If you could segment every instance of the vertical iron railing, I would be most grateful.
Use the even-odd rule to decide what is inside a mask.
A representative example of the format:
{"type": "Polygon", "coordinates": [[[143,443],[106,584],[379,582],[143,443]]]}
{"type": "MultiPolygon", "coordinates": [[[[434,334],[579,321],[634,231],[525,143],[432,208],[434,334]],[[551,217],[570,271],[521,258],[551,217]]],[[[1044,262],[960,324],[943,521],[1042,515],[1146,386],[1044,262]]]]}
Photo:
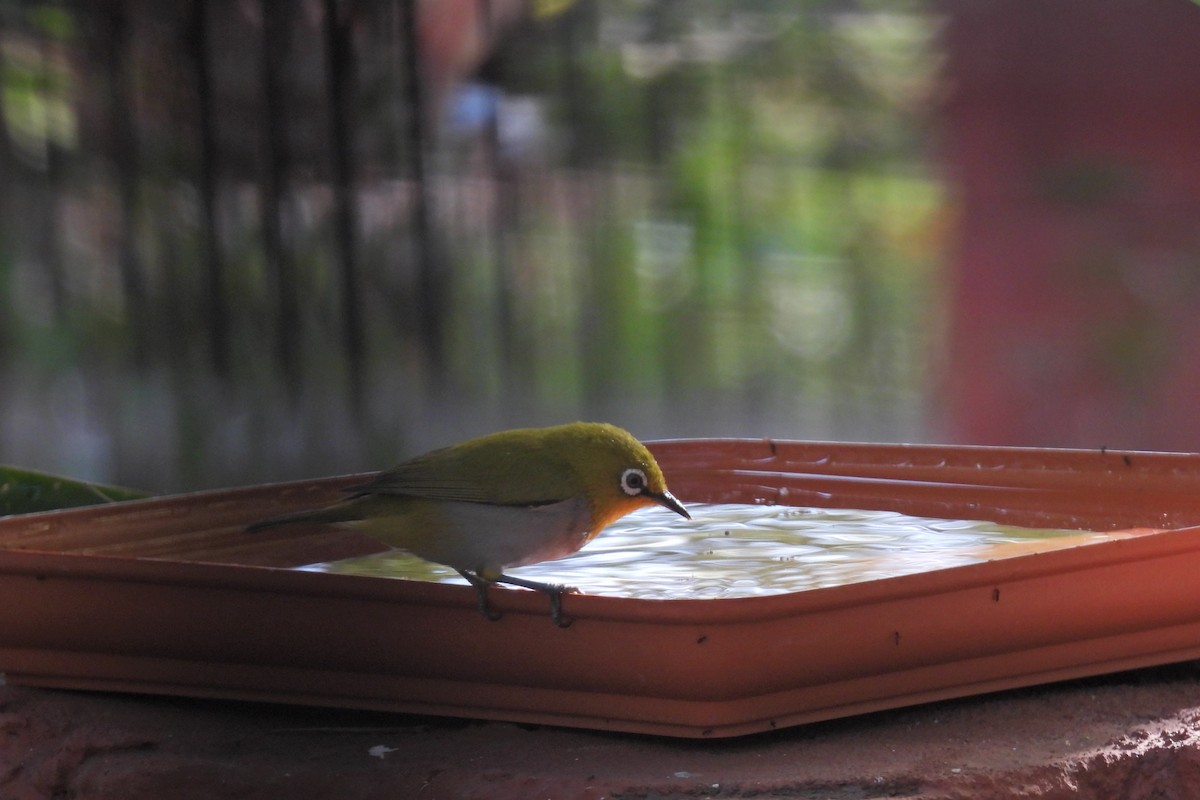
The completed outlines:
{"type": "Polygon", "coordinates": [[[327,73],[326,82],[329,99],[329,152],[333,193],[333,236],[341,299],[341,341],[353,406],[361,413],[365,376],[365,338],[361,307],[357,237],[358,217],[357,193],[354,170],[357,115],[354,100],[356,69],[352,27],[355,19],[355,0],[324,0],[323,5],[327,73]]]}
{"type": "Polygon", "coordinates": [[[287,181],[290,164],[290,152],[288,132],[289,114],[294,113],[287,102],[287,76],[293,6],[283,0],[261,0],[262,28],[262,114],[264,155],[260,169],[261,194],[260,199],[263,251],[274,297],[274,344],[280,370],[290,397],[296,397],[300,384],[300,353],[302,342],[294,261],[289,243],[285,237],[290,213],[287,181]]]}

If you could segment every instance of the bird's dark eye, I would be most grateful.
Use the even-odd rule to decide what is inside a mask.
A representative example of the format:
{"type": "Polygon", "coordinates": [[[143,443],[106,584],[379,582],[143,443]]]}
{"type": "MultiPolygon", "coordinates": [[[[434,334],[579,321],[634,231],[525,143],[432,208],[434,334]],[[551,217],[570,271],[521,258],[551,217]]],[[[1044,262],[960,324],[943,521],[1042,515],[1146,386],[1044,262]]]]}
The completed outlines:
{"type": "Polygon", "coordinates": [[[645,474],[641,469],[633,468],[629,468],[622,473],[621,480],[621,488],[627,495],[634,496],[641,494],[646,489],[646,478],[645,474]]]}

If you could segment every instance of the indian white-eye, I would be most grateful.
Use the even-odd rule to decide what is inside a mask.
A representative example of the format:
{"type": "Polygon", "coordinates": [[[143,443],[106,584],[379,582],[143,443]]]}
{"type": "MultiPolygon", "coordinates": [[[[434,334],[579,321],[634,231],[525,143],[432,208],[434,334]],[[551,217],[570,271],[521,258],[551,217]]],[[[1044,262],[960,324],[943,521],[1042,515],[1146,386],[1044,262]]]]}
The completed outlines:
{"type": "Polygon", "coordinates": [[[273,518],[249,525],[248,531],[295,523],[330,524],[354,528],[386,544],[455,569],[477,589],[480,612],[494,619],[487,600],[487,585],[500,581],[544,592],[550,597],[552,619],[563,628],[571,623],[562,616],[561,597],[568,587],[507,576],[505,569],[558,558],[579,550],[613,521],[637,509],[657,504],[690,519],[688,512],[668,490],[662,472],[650,452],[631,433],[610,424],[578,422],[554,427],[509,430],[487,435],[413,458],[379,474],[372,482],[352,488],[351,498],[326,508],[273,518]]]}

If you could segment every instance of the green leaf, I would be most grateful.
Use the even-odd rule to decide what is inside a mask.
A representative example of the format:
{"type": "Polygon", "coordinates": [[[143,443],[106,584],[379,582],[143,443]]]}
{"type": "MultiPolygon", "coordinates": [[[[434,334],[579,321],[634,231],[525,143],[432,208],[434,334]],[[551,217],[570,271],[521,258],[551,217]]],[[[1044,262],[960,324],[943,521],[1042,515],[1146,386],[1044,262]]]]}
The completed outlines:
{"type": "Polygon", "coordinates": [[[144,498],[148,493],[137,490],[83,482],[45,473],[0,465],[0,515],[20,514],[144,498]]]}

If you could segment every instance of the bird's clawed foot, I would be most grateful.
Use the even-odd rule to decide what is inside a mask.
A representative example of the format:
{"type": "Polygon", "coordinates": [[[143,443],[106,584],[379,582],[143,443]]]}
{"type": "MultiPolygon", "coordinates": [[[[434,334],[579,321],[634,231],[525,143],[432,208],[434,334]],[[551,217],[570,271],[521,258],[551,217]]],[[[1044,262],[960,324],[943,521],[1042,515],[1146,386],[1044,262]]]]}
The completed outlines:
{"type": "Polygon", "coordinates": [[[550,616],[555,625],[561,628],[567,628],[573,623],[573,619],[564,615],[562,608],[562,598],[564,594],[579,593],[579,588],[556,584],[551,584],[523,579],[501,574],[492,580],[485,579],[477,574],[463,570],[458,570],[459,574],[477,590],[478,607],[483,616],[492,621],[498,620],[502,615],[491,608],[487,595],[487,587],[492,583],[506,583],[542,592],[550,598],[550,616]]]}
{"type": "Polygon", "coordinates": [[[487,594],[487,586],[492,583],[473,573],[463,570],[455,570],[476,589],[477,597],[477,606],[481,614],[490,621],[498,621],[503,614],[491,608],[487,594]]]}
{"type": "Polygon", "coordinates": [[[510,576],[502,574],[496,578],[497,582],[503,582],[545,593],[550,598],[551,618],[555,625],[561,628],[570,627],[574,620],[564,615],[562,609],[562,598],[564,594],[578,593],[580,589],[559,584],[549,584],[510,576]]]}
{"type": "Polygon", "coordinates": [[[561,628],[565,628],[570,627],[574,620],[564,615],[562,611],[562,595],[568,593],[578,593],[579,590],[575,587],[570,587],[563,585],[547,585],[545,591],[550,599],[551,613],[551,618],[555,625],[561,628]]]}

